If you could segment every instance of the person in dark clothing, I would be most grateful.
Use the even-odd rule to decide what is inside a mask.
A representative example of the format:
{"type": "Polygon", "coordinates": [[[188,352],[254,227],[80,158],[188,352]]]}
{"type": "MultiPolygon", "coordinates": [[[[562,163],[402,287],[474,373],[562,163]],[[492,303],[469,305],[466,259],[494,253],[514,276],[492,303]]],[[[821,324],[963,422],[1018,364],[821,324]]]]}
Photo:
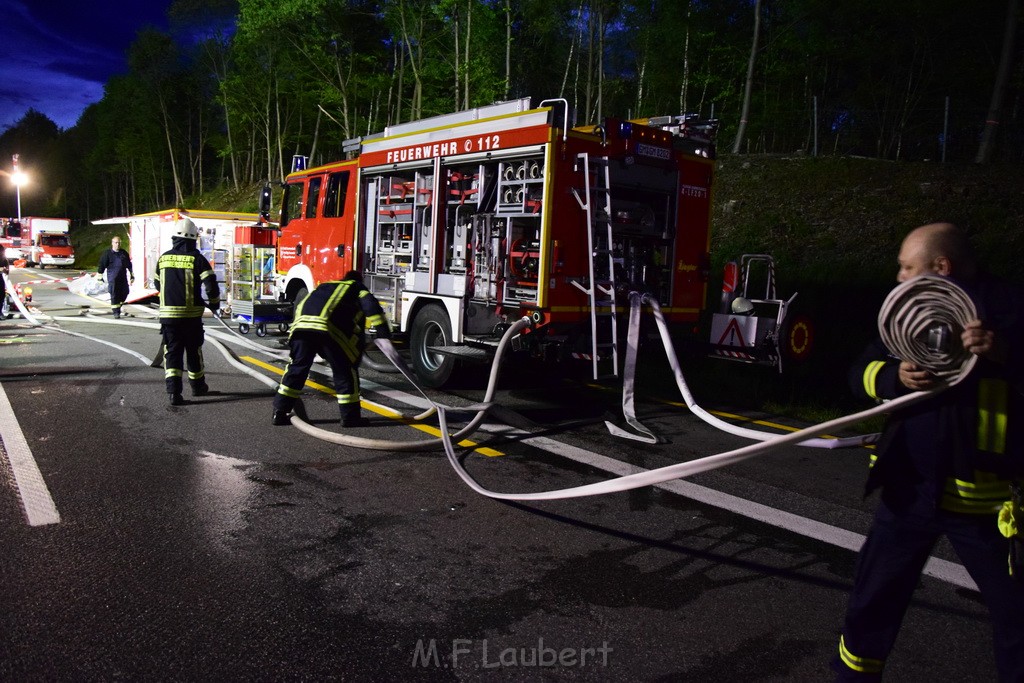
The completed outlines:
{"type": "Polygon", "coordinates": [[[10,265],[5,253],[5,248],[0,247],[0,306],[6,303],[6,279],[4,276],[8,275],[10,270],[10,265]]]}
{"type": "Polygon", "coordinates": [[[134,277],[131,260],[128,252],[122,249],[120,237],[115,235],[111,241],[111,248],[105,251],[100,258],[97,272],[102,275],[106,272],[111,309],[114,317],[119,318],[121,314],[121,308],[129,293],[130,282],[134,282],[134,277]]]}
{"type": "Polygon", "coordinates": [[[317,353],[331,366],[342,426],[355,427],[366,425],[366,420],[361,415],[358,369],[365,347],[364,325],[372,326],[379,337],[390,338],[390,329],[380,304],[364,285],[359,272],[349,271],[342,280],[322,283],[298,304],[289,337],[291,358],[273,401],[273,425],[285,425],[290,423],[289,414],[300,395],[317,353]]]}
{"type": "MultiPolygon", "coordinates": [[[[924,274],[947,276],[972,297],[980,319],[968,323],[959,340],[979,360],[969,375],[954,386],[892,414],[885,425],[868,478],[867,491],[882,490],[873,526],[860,552],[845,621],[833,666],[840,680],[879,680],[922,570],[939,536],[945,534],[976,584],[991,614],[997,670],[1002,681],[1024,681],[1024,584],[1011,578],[1008,565],[1009,542],[999,532],[997,514],[1009,497],[1011,481],[1024,475],[1024,433],[1020,413],[1024,374],[1024,312],[1013,288],[978,270],[966,238],[952,223],[922,225],[907,235],[899,252],[899,282],[924,274]]],[[[891,355],[879,340],[870,345],[851,370],[850,381],[855,394],[880,401],[935,388],[937,381],[928,371],[891,355]]]]}
{"type": "Polygon", "coordinates": [[[188,378],[193,396],[203,396],[210,392],[206,379],[201,348],[204,342],[204,331],[202,317],[205,306],[215,311],[220,308],[220,293],[215,274],[208,260],[197,249],[198,230],[191,219],[183,217],[176,221],[171,250],[163,253],[158,260],[154,283],[160,295],[159,317],[164,346],[164,363],[166,388],[171,405],[180,405],[184,403],[182,395],[184,366],[187,362],[188,378]],[[205,287],[206,301],[204,306],[201,292],[205,287]]]}

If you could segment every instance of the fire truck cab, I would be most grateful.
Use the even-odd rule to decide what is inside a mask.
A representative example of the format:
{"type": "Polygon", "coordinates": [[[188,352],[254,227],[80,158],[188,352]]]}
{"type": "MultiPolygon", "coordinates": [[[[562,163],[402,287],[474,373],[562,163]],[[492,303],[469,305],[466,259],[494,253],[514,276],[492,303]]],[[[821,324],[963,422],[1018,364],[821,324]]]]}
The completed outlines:
{"type": "Polygon", "coordinates": [[[414,370],[429,387],[446,383],[459,358],[487,358],[512,322],[527,315],[533,325],[516,340],[516,346],[548,359],[579,358],[590,363],[594,379],[618,374],[619,314],[631,289],[652,294],[671,323],[696,323],[705,304],[709,262],[709,231],[714,151],[714,124],[685,116],[627,121],[610,118],[600,125],[569,129],[569,109],[564,100],[548,100],[533,108],[527,98],[385,128],[382,133],[346,142],[351,159],[295,172],[286,177],[278,244],[278,292],[281,299],[295,301],[314,286],[356,268],[385,309],[394,329],[408,337],[414,370]]]}

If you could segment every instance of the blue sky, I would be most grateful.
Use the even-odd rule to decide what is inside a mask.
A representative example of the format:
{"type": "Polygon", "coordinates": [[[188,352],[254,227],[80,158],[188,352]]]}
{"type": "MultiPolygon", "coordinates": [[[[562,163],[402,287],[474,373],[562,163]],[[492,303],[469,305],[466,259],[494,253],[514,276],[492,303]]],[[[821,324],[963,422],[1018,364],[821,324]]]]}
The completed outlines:
{"type": "Polygon", "coordinates": [[[147,26],[167,28],[166,11],[172,0],[0,0],[0,131],[18,121],[30,107],[40,111],[64,129],[74,126],[84,109],[102,98],[104,85],[111,76],[127,71],[126,53],[138,30],[147,26]]]}

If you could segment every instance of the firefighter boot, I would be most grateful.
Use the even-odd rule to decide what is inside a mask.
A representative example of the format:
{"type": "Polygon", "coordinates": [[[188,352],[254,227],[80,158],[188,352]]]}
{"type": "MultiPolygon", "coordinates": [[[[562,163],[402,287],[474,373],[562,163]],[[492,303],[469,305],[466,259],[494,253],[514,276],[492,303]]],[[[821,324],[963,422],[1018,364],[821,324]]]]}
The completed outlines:
{"type": "Polygon", "coordinates": [[[184,399],[180,393],[169,393],[168,397],[170,405],[175,406],[179,406],[184,405],[184,399]]]}
{"type": "Polygon", "coordinates": [[[204,378],[191,382],[192,395],[196,397],[206,396],[210,390],[204,378]]]}
{"type": "Polygon", "coordinates": [[[345,404],[340,404],[341,426],[347,428],[362,427],[368,425],[368,420],[360,415],[360,404],[357,402],[353,403],[345,404]]]}
{"type": "Polygon", "coordinates": [[[291,424],[290,417],[290,411],[282,409],[274,409],[272,420],[272,424],[276,426],[283,426],[291,424]]]}

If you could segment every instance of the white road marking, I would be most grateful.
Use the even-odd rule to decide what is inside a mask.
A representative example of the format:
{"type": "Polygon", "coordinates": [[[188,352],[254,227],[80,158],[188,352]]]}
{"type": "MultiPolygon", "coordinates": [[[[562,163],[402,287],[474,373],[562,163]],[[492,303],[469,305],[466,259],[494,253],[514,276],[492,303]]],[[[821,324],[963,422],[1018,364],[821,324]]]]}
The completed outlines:
{"type": "MultiPolygon", "coordinates": [[[[683,480],[672,480],[655,486],[701,503],[726,510],[796,534],[855,552],[859,551],[865,539],[863,535],[774,508],[683,480]]],[[[526,437],[522,441],[547,452],[620,476],[646,471],[642,468],[546,437],[526,437]]],[[[924,574],[959,587],[977,591],[977,586],[962,565],[930,556],[923,570],[924,574]]],[[[366,389],[418,408],[428,407],[429,403],[422,398],[364,380],[360,383],[366,389]]],[[[480,428],[496,433],[523,435],[528,433],[510,427],[484,423],[480,428]]]]}
{"type": "Polygon", "coordinates": [[[0,436],[18,488],[23,507],[30,525],[35,526],[59,523],[60,517],[14,413],[6,393],[0,383],[0,436]]]}

